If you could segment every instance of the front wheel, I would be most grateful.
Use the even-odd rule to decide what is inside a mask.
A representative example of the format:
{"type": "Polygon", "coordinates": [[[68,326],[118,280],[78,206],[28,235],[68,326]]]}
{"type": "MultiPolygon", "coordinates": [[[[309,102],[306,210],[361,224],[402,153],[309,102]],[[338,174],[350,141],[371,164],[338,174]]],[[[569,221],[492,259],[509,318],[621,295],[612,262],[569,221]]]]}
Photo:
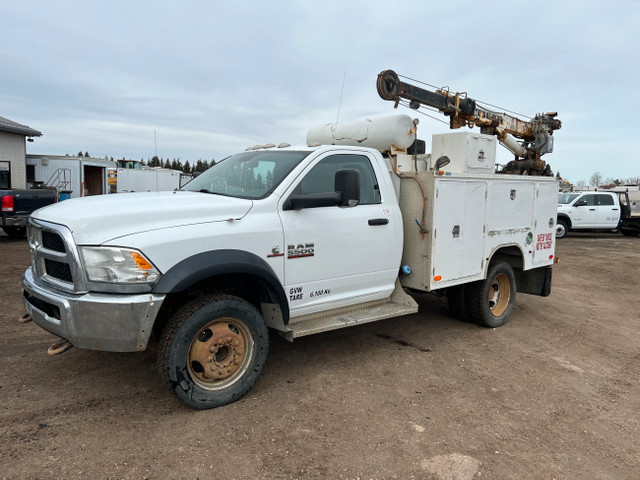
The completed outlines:
{"type": "Polygon", "coordinates": [[[259,378],[267,357],[269,344],[267,328],[258,310],[251,304],[237,297],[226,295],[213,295],[198,299],[186,305],[173,316],[165,327],[159,342],[157,364],[161,376],[175,394],[188,405],[197,409],[209,409],[236,401],[249,391],[259,378]]]}
{"type": "Polygon", "coordinates": [[[469,314],[472,320],[481,325],[494,328],[503,325],[508,319],[514,306],[516,297],[516,285],[514,272],[509,264],[505,262],[499,262],[491,265],[486,279],[469,285],[469,314]]]}
{"type": "Polygon", "coordinates": [[[566,237],[568,233],[569,229],[567,224],[565,220],[558,220],[556,226],[556,238],[558,239],[566,237]]]}

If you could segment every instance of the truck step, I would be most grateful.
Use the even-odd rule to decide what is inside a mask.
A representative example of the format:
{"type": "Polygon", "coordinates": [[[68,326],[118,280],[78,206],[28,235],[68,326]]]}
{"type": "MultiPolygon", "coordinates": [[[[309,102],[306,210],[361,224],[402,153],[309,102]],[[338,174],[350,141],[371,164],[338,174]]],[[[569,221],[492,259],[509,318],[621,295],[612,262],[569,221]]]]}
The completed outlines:
{"type": "Polygon", "coordinates": [[[355,325],[368,323],[384,319],[416,313],[418,310],[418,306],[414,299],[404,292],[400,284],[396,281],[396,288],[391,296],[386,300],[365,303],[336,309],[315,314],[306,315],[292,320],[296,322],[288,325],[288,331],[279,333],[285,338],[290,341],[296,338],[355,325]]]}

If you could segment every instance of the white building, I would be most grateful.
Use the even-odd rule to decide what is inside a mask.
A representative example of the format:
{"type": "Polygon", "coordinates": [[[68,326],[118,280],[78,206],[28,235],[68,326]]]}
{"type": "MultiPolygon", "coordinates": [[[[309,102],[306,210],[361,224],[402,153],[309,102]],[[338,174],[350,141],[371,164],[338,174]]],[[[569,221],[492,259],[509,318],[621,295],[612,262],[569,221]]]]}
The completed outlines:
{"type": "Polygon", "coordinates": [[[70,198],[77,198],[82,196],[97,195],[108,193],[108,170],[116,167],[116,163],[102,158],[46,155],[30,155],[26,155],[27,182],[28,186],[41,185],[56,189],[61,199],[70,198]]]}
{"type": "Polygon", "coordinates": [[[157,167],[143,166],[138,160],[117,160],[118,170],[110,173],[110,185],[115,186],[118,193],[131,192],[170,191],[180,188],[191,180],[192,175],[183,173],[182,171],[157,167]]]}
{"type": "Polygon", "coordinates": [[[33,137],[39,137],[43,133],[26,126],[0,116],[0,189],[24,189],[27,185],[26,158],[26,141],[33,141],[33,137]]]}

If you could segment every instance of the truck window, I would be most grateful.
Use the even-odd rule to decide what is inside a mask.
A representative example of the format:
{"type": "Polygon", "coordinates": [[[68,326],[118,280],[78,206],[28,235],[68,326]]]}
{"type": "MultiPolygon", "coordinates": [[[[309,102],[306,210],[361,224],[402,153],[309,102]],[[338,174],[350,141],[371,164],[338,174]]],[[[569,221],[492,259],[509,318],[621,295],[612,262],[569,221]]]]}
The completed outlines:
{"type": "Polygon", "coordinates": [[[296,194],[326,193],[335,191],[335,175],[338,170],[355,170],[359,172],[360,182],[360,200],[359,204],[377,204],[381,203],[381,198],[377,180],[369,159],[365,156],[344,154],[330,156],[322,160],[316,165],[312,169],[302,180],[295,190],[296,194]]]}
{"type": "Polygon", "coordinates": [[[307,157],[309,151],[250,151],[237,154],[222,160],[181,188],[181,190],[194,191],[250,199],[261,199],[269,195],[303,158],[307,157]]]}
{"type": "Polygon", "coordinates": [[[578,201],[584,201],[586,202],[586,206],[595,206],[595,195],[593,194],[589,194],[581,197],[578,201]]]}
{"type": "Polygon", "coordinates": [[[597,195],[596,196],[596,205],[614,205],[614,202],[612,196],[607,194],[599,194],[597,195]]]}
{"type": "Polygon", "coordinates": [[[560,193],[558,196],[558,204],[568,204],[572,203],[575,198],[577,198],[578,194],[574,193],[560,193]]]}

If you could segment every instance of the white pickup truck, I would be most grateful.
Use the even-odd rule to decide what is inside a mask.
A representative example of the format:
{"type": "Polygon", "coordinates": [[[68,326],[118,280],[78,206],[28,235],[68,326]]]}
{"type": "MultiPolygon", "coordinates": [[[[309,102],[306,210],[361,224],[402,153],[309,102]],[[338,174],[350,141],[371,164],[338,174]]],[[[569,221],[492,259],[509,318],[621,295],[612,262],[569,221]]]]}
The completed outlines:
{"type": "Polygon", "coordinates": [[[564,238],[572,230],[592,230],[596,229],[611,230],[617,229],[621,214],[618,194],[614,192],[598,191],[589,191],[585,192],[564,192],[558,194],[558,214],[556,232],[556,238],[564,238]]]}
{"type": "Polygon", "coordinates": [[[287,339],[417,312],[419,306],[408,292],[446,293],[454,315],[492,328],[503,324],[511,313],[517,292],[549,296],[555,244],[557,182],[551,178],[494,174],[496,139],[489,135],[458,133],[434,136],[432,156],[406,153],[416,137],[416,122],[406,115],[355,124],[348,128],[319,127],[309,132],[308,146],[259,147],[227,157],[178,191],[100,196],[67,201],[34,212],[27,232],[33,265],[23,274],[23,300],[28,313],[24,316],[63,339],[49,349],[54,354],[75,347],[113,351],[145,351],[151,337],[158,338],[157,361],[161,376],[175,394],[193,408],[210,408],[236,401],[255,384],[267,359],[269,328],[287,339]]]}

